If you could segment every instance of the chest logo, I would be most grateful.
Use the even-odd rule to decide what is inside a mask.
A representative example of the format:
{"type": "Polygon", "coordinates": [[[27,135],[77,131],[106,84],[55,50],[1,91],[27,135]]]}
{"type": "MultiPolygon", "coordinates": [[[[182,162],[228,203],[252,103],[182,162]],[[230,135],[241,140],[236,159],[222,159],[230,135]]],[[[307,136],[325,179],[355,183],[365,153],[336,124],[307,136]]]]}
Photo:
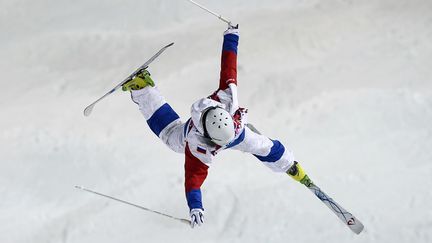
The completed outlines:
{"type": "Polygon", "coordinates": [[[202,154],[206,154],[207,152],[206,148],[199,146],[197,146],[197,152],[201,153],[202,154]]]}

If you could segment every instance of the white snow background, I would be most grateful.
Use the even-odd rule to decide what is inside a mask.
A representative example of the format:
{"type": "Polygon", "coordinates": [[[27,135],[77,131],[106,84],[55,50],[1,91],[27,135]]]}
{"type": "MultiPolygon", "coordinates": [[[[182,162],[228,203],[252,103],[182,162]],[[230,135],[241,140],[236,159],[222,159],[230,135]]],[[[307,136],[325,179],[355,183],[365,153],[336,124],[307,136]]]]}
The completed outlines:
{"type": "Polygon", "coordinates": [[[91,117],[83,117],[83,108],[105,93],[166,43],[175,42],[150,68],[153,77],[172,106],[186,121],[192,102],[209,94],[217,87],[222,39],[225,24],[186,1],[154,0],[36,0],[0,0],[0,239],[0,243],[192,242],[432,242],[432,236],[432,68],[432,0],[266,0],[200,0],[203,4],[241,25],[238,72],[240,105],[249,108],[249,121],[269,137],[279,139],[292,150],[312,179],[326,192],[363,222],[366,228],[360,235],[355,235],[308,190],[285,175],[273,173],[252,156],[235,151],[225,151],[216,157],[203,188],[206,221],[203,227],[196,229],[167,218],[75,189],[73,185],[80,185],[182,218],[188,218],[188,210],[184,196],[183,155],[172,152],[153,135],[128,93],[117,92],[96,106],[91,117]]]}

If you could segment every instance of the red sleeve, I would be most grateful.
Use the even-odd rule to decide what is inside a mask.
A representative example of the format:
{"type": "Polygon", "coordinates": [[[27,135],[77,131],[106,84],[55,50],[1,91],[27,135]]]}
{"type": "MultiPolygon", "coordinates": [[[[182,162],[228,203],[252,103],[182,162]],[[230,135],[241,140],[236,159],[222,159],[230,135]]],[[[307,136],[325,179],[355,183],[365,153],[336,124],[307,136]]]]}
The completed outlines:
{"type": "Polygon", "coordinates": [[[190,150],[188,144],[186,144],[185,153],[185,187],[186,193],[196,189],[200,189],[200,188],[207,176],[208,172],[208,166],[206,165],[193,155],[190,150]]]}
{"type": "Polygon", "coordinates": [[[237,85],[237,51],[239,36],[234,34],[224,34],[224,39],[222,51],[221,64],[220,80],[219,87],[220,90],[224,90],[227,89],[229,84],[233,83],[237,85]]]}

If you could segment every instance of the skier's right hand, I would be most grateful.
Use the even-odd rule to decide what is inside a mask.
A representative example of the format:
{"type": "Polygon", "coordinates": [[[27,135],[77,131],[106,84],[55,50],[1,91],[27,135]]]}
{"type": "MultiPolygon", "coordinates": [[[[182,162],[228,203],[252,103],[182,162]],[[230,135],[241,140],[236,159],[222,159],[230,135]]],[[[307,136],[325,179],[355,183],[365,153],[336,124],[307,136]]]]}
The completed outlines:
{"type": "Polygon", "coordinates": [[[193,208],[190,212],[191,222],[191,226],[193,229],[196,225],[201,226],[204,222],[204,210],[200,208],[193,208]]]}

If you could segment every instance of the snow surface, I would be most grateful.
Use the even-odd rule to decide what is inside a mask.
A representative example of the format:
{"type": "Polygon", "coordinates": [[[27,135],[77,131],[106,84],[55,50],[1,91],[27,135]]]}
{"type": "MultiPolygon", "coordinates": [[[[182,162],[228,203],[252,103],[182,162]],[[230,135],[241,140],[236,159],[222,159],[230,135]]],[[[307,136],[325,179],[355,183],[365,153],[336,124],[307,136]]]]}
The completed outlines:
{"type": "Polygon", "coordinates": [[[74,185],[80,185],[179,217],[189,217],[183,187],[183,156],[169,151],[151,132],[127,93],[118,92],[96,106],[91,117],[82,116],[83,108],[103,94],[163,45],[176,42],[151,68],[152,75],[173,107],[186,119],[192,102],[214,90],[217,86],[221,40],[225,25],[186,1],[150,0],[73,1],[57,0],[1,0],[0,5],[0,67],[2,88],[0,94],[0,242],[80,242],[339,242],[432,242],[432,190],[432,0],[380,0],[372,1],[350,0],[238,0],[200,1],[241,25],[241,38],[239,57],[239,92],[241,105],[249,108],[251,122],[268,136],[279,139],[291,148],[314,181],[363,222],[366,228],[361,235],[354,235],[308,190],[285,175],[272,173],[252,156],[234,151],[223,152],[217,157],[203,188],[206,221],[204,226],[193,230],[181,223],[74,189],[74,185]]]}

